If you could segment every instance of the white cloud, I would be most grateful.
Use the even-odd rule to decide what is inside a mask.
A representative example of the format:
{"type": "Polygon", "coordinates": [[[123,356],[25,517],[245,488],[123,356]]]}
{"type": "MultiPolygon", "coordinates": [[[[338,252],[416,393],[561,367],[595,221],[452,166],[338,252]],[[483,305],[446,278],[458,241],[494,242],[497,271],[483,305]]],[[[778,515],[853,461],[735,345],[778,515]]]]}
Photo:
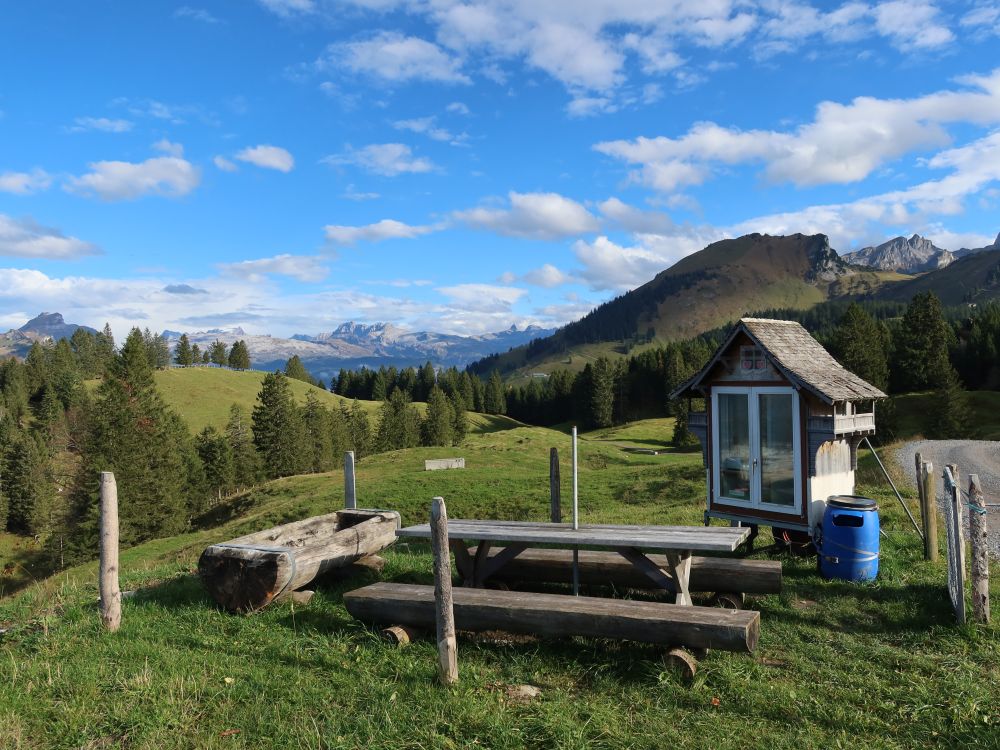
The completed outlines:
{"type": "Polygon", "coordinates": [[[643,211],[632,206],[626,204],[616,197],[612,197],[598,205],[599,210],[608,219],[626,231],[634,233],[663,233],[671,231],[675,228],[673,220],[666,213],[651,211],[643,211]]]}
{"type": "Polygon", "coordinates": [[[238,160],[253,164],[262,168],[266,168],[288,173],[294,168],[294,158],[286,149],[271,145],[262,144],[254,147],[248,147],[237,153],[234,158],[238,160]]]}
{"type": "Polygon", "coordinates": [[[175,156],[154,157],[139,163],[119,161],[102,161],[89,164],[91,172],[77,177],[69,177],[64,186],[67,191],[86,196],[95,196],[107,201],[130,200],[146,195],[158,195],[170,197],[180,197],[193,191],[200,182],[200,170],[185,159],[175,156]]]}
{"type": "Polygon", "coordinates": [[[184,148],[182,144],[172,142],[167,139],[162,139],[153,144],[153,149],[175,157],[182,157],[184,154],[184,148]]]}
{"type": "Polygon", "coordinates": [[[482,207],[456,212],[455,218],[475,228],[490,230],[506,236],[548,240],[553,240],[598,231],[599,225],[598,220],[579,203],[556,193],[523,193],[509,192],[510,208],[504,209],[482,207]]]}
{"type": "Polygon", "coordinates": [[[93,117],[78,117],[74,119],[74,124],[66,129],[71,132],[81,132],[94,130],[103,132],[116,133],[122,133],[131,130],[133,126],[133,122],[123,119],[116,119],[101,117],[97,118],[93,117]]]}
{"type": "Polygon", "coordinates": [[[268,10],[280,16],[285,18],[301,14],[303,15],[315,12],[316,6],[314,0],[257,0],[261,5],[268,10]]]}
{"type": "Polygon", "coordinates": [[[52,182],[52,177],[45,171],[39,168],[35,168],[30,172],[10,172],[0,173],[0,192],[4,192],[22,195],[27,195],[48,189],[52,182]]]}
{"type": "Polygon", "coordinates": [[[514,287],[492,285],[477,283],[468,283],[436,288],[438,292],[445,296],[453,304],[459,305],[463,310],[481,312],[509,312],[513,305],[527,294],[526,290],[514,287]]]}
{"type": "Polygon", "coordinates": [[[212,25],[221,23],[221,20],[213,15],[207,10],[200,8],[195,8],[188,6],[181,6],[174,11],[174,18],[189,19],[212,25]]]}
{"type": "Polygon", "coordinates": [[[252,282],[259,282],[271,275],[283,275],[308,283],[319,282],[329,274],[322,258],[315,256],[299,256],[288,254],[282,254],[269,258],[247,260],[238,262],[217,264],[218,269],[224,274],[245,279],[252,282]]]}
{"type": "Polygon", "coordinates": [[[372,144],[359,149],[348,147],[345,154],[326,156],[321,162],[334,166],[351,164],[377,174],[391,177],[407,173],[424,173],[433,171],[436,167],[432,161],[424,157],[415,157],[410,147],[400,143],[387,143],[383,144],[372,144]]]}
{"type": "Polygon", "coordinates": [[[580,240],[574,243],[573,249],[578,259],[584,266],[581,276],[596,290],[618,290],[631,288],[650,279],[665,268],[664,259],[655,252],[640,246],[625,247],[617,244],[604,236],[599,236],[592,243],[580,240]]]}
{"type": "Polygon", "coordinates": [[[449,143],[453,145],[463,145],[468,139],[468,135],[464,133],[455,136],[448,130],[437,125],[435,117],[423,117],[410,119],[398,120],[393,123],[393,127],[398,130],[404,130],[424,135],[434,140],[449,143]]]}
{"type": "Polygon", "coordinates": [[[522,278],[525,283],[546,288],[552,288],[575,281],[573,277],[565,273],[556,267],[550,264],[544,264],[544,265],[525,274],[522,278]]]}
{"type": "Polygon", "coordinates": [[[893,0],[880,3],[874,7],[875,24],[879,33],[892,40],[900,48],[912,47],[929,49],[941,47],[955,40],[954,34],[945,26],[939,22],[939,10],[931,3],[920,0],[893,0]]]}
{"type": "Polygon", "coordinates": [[[467,105],[461,102],[456,101],[447,105],[446,110],[450,113],[465,116],[469,116],[471,113],[467,105]]]}
{"type": "Polygon", "coordinates": [[[433,232],[435,227],[427,226],[414,226],[390,219],[384,219],[375,223],[363,226],[326,225],[324,229],[328,241],[338,245],[352,245],[359,241],[377,242],[389,239],[410,239],[433,232]]]}
{"type": "Polygon", "coordinates": [[[964,90],[947,90],[911,99],[881,99],[860,96],[847,104],[826,101],[818,104],[813,121],[789,132],[766,130],[743,131],[709,122],[697,123],[681,138],[658,137],[604,142],[594,145],[595,150],[635,166],[630,179],[665,192],[706,181],[714,166],[764,162],[766,176],[773,181],[807,185],[856,182],[865,178],[885,163],[917,149],[948,144],[949,136],[943,125],[955,123],[969,123],[982,126],[1000,124],[1000,67],[986,76],[967,76],[959,81],[964,90]]]}
{"type": "Polygon", "coordinates": [[[238,170],[238,166],[227,158],[220,155],[218,155],[213,158],[213,162],[216,167],[222,171],[229,172],[234,172],[238,170]]]}
{"type": "Polygon", "coordinates": [[[29,219],[16,219],[0,213],[0,255],[26,258],[56,260],[70,260],[102,252],[93,244],[64,234],[57,229],[43,226],[29,219]]]}
{"type": "Polygon", "coordinates": [[[330,45],[318,63],[318,67],[323,70],[343,68],[356,73],[371,75],[390,82],[403,82],[415,80],[468,84],[470,80],[461,70],[461,60],[451,56],[435,44],[414,36],[405,36],[397,32],[382,31],[368,39],[330,45]]]}
{"type": "Polygon", "coordinates": [[[341,196],[347,200],[358,201],[374,200],[380,198],[380,193],[367,191],[361,191],[356,188],[354,184],[348,184],[341,196]]]}
{"type": "Polygon", "coordinates": [[[973,8],[964,15],[960,22],[962,26],[975,28],[1000,35],[1000,4],[984,4],[973,8]]]}

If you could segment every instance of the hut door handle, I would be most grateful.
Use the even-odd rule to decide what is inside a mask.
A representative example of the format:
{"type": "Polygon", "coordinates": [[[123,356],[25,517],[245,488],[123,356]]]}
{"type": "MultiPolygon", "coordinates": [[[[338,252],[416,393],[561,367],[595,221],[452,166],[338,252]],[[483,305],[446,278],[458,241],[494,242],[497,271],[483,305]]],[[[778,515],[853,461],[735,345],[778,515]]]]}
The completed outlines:
{"type": "Polygon", "coordinates": [[[752,462],[752,466],[754,474],[756,472],[758,463],[758,459],[754,458],[752,462]]]}

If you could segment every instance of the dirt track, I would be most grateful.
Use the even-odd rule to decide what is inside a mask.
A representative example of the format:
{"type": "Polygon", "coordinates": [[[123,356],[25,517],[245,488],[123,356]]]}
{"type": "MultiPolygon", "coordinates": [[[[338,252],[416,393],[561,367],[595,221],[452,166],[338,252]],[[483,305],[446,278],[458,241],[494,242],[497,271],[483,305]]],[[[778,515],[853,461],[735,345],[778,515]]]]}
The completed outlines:
{"type": "MultiPolygon", "coordinates": [[[[953,463],[958,466],[961,486],[967,490],[969,474],[979,474],[987,505],[1000,503],[1000,441],[954,440],[921,440],[907,442],[897,451],[896,458],[912,485],[915,486],[915,473],[914,454],[919,451],[924,459],[933,462],[935,474],[939,477],[946,464],[953,463]]],[[[988,507],[991,556],[1000,559],[1000,507],[988,507]]],[[[940,477],[937,481],[939,505],[943,508],[943,486],[940,477]]],[[[969,516],[966,508],[965,517],[969,516]]]]}

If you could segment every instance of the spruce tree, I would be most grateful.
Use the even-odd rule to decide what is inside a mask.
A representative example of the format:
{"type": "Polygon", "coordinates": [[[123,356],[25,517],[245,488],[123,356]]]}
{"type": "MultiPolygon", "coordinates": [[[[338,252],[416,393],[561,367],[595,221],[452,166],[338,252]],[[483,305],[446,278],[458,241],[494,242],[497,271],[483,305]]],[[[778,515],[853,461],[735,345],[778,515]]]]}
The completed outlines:
{"type": "Polygon", "coordinates": [[[234,488],[243,488],[254,485],[261,478],[262,468],[260,456],[254,444],[250,421],[246,413],[238,404],[234,403],[230,409],[230,415],[227,424],[225,434],[232,458],[234,488]]]}
{"type": "Polygon", "coordinates": [[[226,434],[220,434],[213,426],[206,426],[195,440],[195,446],[203,466],[207,491],[219,500],[232,489],[235,483],[235,470],[233,452],[226,434]]]}
{"type": "Polygon", "coordinates": [[[455,392],[451,394],[450,399],[453,417],[452,428],[452,440],[454,445],[460,445],[466,438],[468,431],[468,418],[464,400],[460,392],[455,392]]]}
{"type": "Polygon", "coordinates": [[[286,376],[281,371],[265,375],[252,416],[254,443],[261,456],[266,476],[273,478],[301,473],[308,465],[304,428],[299,411],[293,401],[286,376]]]}
{"type": "Polygon", "coordinates": [[[852,302],[846,310],[832,336],[831,347],[833,356],[847,369],[883,391],[887,389],[889,376],[888,353],[884,346],[882,328],[857,302],[852,302]]]}
{"type": "Polygon", "coordinates": [[[507,410],[506,396],[498,370],[493,370],[486,385],[483,400],[484,411],[489,414],[505,414],[507,410]]]}
{"type": "Polygon", "coordinates": [[[966,439],[970,436],[968,432],[971,422],[971,411],[966,393],[955,369],[950,364],[934,392],[927,415],[927,436],[932,439],[966,439]]]}
{"type": "Polygon", "coordinates": [[[92,412],[90,430],[84,445],[78,483],[74,493],[75,515],[81,534],[77,540],[86,556],[96,553],[96,535],[99,472],[111,470],[116,476],[119,497],[121,544],[128,546],[150,538],[177,533],[185,527],[192,502],[190,477],[184,454],[191,442],[179,418],[168,410],[155,388],[147,343],[139,329],[133,329],[98,389],[92,412]]]}
{"type": "Polygon", "coordinates": [[[420,415],[412,404],[409,396],[400,389],[396,387],[389,399],[384,401],[380,410],[380,417],[375,440],[378,450],[383,452],[419,446],[420,440],[420,415]]]}
{"type": "Polygon", "coordinates": [[[315,381],[306,369],[298,355],[294,355],[287,360],[284,370],[286,376],[290,378],[305,382],[311,384],[315,384],[315,381]]]}
{"type": "Polygon", "coordinates": [[[198,344],[191,344],[192,365],[197,365],[201,364],[203,360],[202,357],[202,351],[198,344]]]}
{"type": "Polygon", "coordinates": [[[447,397],[439,387],[433,385],[427,399],[427,409],[421,425],[422,444],[428,446],[448,446],[452,444],[454,435],[454,413],[447,397]]]}
{"type": "Polygon", "coordinates": [[[386,377],[384,371],[381,369],[375,373],[375,374],[372,386],[371,396],[371,400],[378,401],[385,401],[388,395],[387,390],[386,377]]]}
{"type": "Polygon", "coordinates": [[[238,370],[246,370],[250,369],[251,363],[249,350],[244,340],[237,340],[231,347],[228,360],[228,365],[231,369],[238,370]]]}
{"type": "Polygon", "coordinates": [[[360,461],[362,457],[369,455],[374,450],[374,440],[370,419],[365,409],[358,400],[353,400],[349,413],[345,415],[346,419],[349,440],[347,450],[354,450],[356,459],[360,461]]]}
{"type": "Polygon", "coordinates": [[[105,323],[103,330],[95,338],[95,343],[96,355],[99,369],[95,374],[102,375],[110,365],[116,354],[116,350],[114,338],[109,324],[105,323]]]}
{"type": "Polygon", "coordinates": [[[937,388],[944,382],[950,368],[948,348],[952,338],[952,332],[943,318],[940,301],[932,291],[913,296],[895,336],[892,375],[896,392],[909,392],[937,388]]]}
{"type": "Polygon", "coordinates": [[[220,340],[216,340],[211,345],[209,349],[209,354],[211,363],[220,366],[226,366],[228,362],[228,349],[226,344],[220,340]]]}
{"type": "Polygon", "coordinates": [[[436,374],[432,364],[429,360],[417,373],[414,389],[414,400],[419,401],[428,401],[432,390],[436,385],[436,374]]]}
{"type": "Polygon", "coordinates": [[[175,348],[175,353],[174,360],[177,365],[184,367],[190,366],[194,363],[193,355],[193,351],[186,333],[182,333],[175,348]]]}
{"type": "Polygon", "coordinates": [[[51,486],[48,475],[47,456],[30,433],[21,432],[6,451],[4,478],[7,507],[7,527],[13,532],[23,534],[37,534],[45,531],[50,503],[47,496],[51,486]]]}
{"type": "Polygon", "coordinates": [[[319,401],[314,392],[309,392],[302,413],[307,442],[306,447],[308,455],[308,470],[315,473],[329,471],[335,466],[332,437],[332,423],[328,410],[319,401]]]}

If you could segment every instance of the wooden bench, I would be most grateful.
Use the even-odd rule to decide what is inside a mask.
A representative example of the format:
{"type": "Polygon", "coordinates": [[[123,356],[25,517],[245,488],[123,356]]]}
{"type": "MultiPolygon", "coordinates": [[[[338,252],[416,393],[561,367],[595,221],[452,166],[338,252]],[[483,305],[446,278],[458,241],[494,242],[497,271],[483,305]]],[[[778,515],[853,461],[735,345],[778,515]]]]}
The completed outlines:
{"type": "MultiPolygon", "coordinates": [[[[692,556],[689,590],[703,592],[730,592],[752,594],[772,594],[781,592],[782,570],[780,561],[692,556]]],[[[572,549],[539,549],[525,549],[491,574],[487,582],[521,582],[572,583],[572,549]]],[[[611,551],[579,550],[579,583],[586,585],[611,585],[621,588],[649,588],[656,585],[651,579],[618,553],[611,551]]],[[[502,553],[504,548],[491,548],[490,559],[502,553]]],[[[470,549],[470,554],[475,555],[476,549],[470,549]]]]}
{"type": "MultiPolygon", "coordinates": [[[[578,636],[621,639],[698,649],[709,648],[747,652],[754,651],[759,637],[759,612],[629,600],[505,591],[471,588],[454,588],[453,595],[455,626],[459,631],[501,631],[548,636],[578,636]]],[[[349,613],[358,620],[377,625],[400,625],[429,630],[435,629],[435,603],[433,586],[381,582],[344,594],[344,603],[349,613]]]]}

